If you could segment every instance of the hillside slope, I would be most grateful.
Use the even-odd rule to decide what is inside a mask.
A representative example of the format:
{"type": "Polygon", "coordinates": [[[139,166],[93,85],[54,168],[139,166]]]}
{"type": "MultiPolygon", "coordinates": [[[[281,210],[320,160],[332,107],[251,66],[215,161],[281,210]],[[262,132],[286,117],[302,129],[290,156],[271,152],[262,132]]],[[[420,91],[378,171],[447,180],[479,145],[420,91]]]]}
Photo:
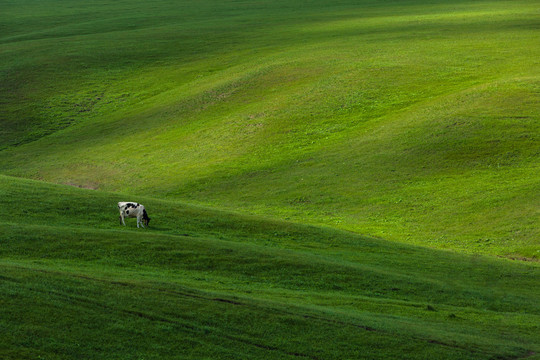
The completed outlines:
{"type": "Polygon", "coordinates": [[[312,1],[305,3],[251,1],[242,3],[208,0],[196,3],[169,1],[146,2],[133,0],[111,4],[49,1],[19,5],[5,1],[0,46],[5,60],[1,63],[0,146],[0,173],[110,191],[189,201],[225,209],[332,226],[397,241],[492,254],[533,258],[539,257],[540,79],[537,4],[533,1],[399,1],[312,1]]]}
{"type": "Polygon", "coordinates": [[[335,230],[216,211],[169,201],[143,198],[152,220],[150,229],[136,229],[133,220],[125,228],[118,224],[115,202],[126,196],[0,176],[0,205],[11,213],[0,221],[1,244],[0,250],[1,286],[0,328],[8,329],[0,339],[0,356],[7,359],[63,358],[194,358],[274,359],[297,358],[326,359],[356,358],[361,359],[410,358],[480,359],[532,357],[540,352],[538,291],[539,267],[533,263],[519,263],[488,257],[463,255],[392,243],[335,230]]]}

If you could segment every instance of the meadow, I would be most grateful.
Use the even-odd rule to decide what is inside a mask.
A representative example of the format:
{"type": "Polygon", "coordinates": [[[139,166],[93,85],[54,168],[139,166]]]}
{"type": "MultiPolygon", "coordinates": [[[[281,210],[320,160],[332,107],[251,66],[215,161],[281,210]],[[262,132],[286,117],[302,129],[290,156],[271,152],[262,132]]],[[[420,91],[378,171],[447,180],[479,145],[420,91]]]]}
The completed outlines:
{"type": "Polygon", "coordinates": [[[0,220],[0,358],[221,359],[353,359],[532,359],[540,357],[539,267],[540,251],[540,25],[537,1],[347,0],[266,1],[166,0],[151,1],[7,0],[0,2],[0,220]],[[116,202],[129,200],[144,203],[152,219],[149,230],[118,225],[116,202]]]}
{"type": "Polygon", "coordinates": [[[342,231],[230,213],[152,198],[143,198],[155,226],[138,230],[132,220],[125,229],[117,224],[113,200],[124,199],[121,195],[1,176],[0,196],[11,213],[0,222],[2,241],[0,261],[2,292],[0,354],[2,358],[25,359],[109,358],[156,359],[201,358],[240,359],[256,358],[271,359],[301,358],[324,359],[364,358],[519,359],[540,354],[538,286],[539,268],[526,263],[398,244],[342,231]]]}

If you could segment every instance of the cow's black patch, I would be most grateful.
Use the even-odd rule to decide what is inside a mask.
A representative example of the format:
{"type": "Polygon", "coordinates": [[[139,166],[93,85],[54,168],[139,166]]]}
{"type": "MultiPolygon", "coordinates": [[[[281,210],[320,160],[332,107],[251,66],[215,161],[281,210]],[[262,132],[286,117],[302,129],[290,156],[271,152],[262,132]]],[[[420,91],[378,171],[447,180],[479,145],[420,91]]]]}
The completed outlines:
{"type": "Polygon", "coordinates": [[[129,210],[126,210],[126,214],[129,215],[129,210]]]}
{"type": "Polygon", "coordinates": [[[147,227],[149,223],[149,222],[151,219],[149,218],[147,213],[145,209],[143,209],[143,219],[147,227]]]}

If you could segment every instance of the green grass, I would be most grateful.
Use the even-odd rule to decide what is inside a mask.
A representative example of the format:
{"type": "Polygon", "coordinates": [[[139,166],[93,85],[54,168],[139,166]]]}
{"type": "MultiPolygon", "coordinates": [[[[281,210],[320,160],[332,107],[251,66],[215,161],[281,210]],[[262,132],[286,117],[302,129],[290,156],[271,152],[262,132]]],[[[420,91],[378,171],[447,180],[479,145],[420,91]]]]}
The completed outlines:
{"type": "Polygon", "coordinates": [[[537,1],[317,0],[304,1],[124,0],[114,2],[66,0],[10,0],[0,2],[0,191],[0,358],[25,359],[109,358],[114,359],[301,359],[518,359],[539,357],[540,159],[540,44],[537,1]],[[116,201],[144,202],[152,219],[151,228],[137,230],[132,220],[125,229],[118,224],[116,201]]]}
{"type": "Polygon", "coordinates": [[[217,211],[175,202],[143,198],[152,220],[150,229],[137,229],[131,220],[126,228],[118,224],[115,203],[122,195],[4,177],[0,177],[1,206],[11,211],[0,223],[2,236],[0,261],[2,294],[0,355],[6,358],[195,358],[359,358],[374,359],[397,358],[453,358],[460,359],[521,358],[540,351],[538,293],[538,265],[476,255],[472,256],[391,243],[336,230],[217,211]]]}
{"type": "Polygon", "coordinates": [[[253,1],[238,3],[208,0],[192,3],[171,1],[98,3],[48,2],[3,3],[2,55],[0,146],[0,173],[104,190],[187,201],[212,207],[315,224],[322,224],[396,241],[489,254],[538,259],[539,153],[539,61],[537,5],[534,1],[401,2],[355,1],[294,3],[253,1]]]}

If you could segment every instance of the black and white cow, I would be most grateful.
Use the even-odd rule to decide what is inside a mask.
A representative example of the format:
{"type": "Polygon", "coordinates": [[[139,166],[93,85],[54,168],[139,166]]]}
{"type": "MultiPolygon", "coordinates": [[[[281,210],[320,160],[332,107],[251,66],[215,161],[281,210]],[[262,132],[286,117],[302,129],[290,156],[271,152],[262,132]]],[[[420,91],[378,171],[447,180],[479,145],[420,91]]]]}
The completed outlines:
{"type": "Polygon", "coordinates": [[[143,228],[148,225],[150,220],[144,206],[141,204],[133,202],[118,202],[118,207],[120,214],[120,223],[126,226],[124,219],[126,217],[133,217],[137,218],[137,228],[139,228],[139,223],[143,228]]]}

